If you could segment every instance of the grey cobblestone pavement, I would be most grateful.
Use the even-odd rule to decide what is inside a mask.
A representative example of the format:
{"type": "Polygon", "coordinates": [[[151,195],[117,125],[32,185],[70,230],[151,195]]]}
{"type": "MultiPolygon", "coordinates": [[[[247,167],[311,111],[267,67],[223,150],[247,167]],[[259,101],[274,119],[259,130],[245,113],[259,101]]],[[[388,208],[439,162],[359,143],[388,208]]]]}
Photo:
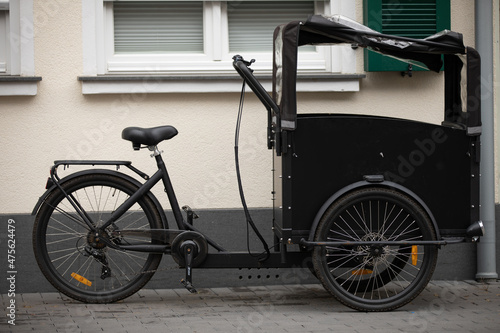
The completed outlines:
{"type": "MultiPolygon", "coordinates": [[[[500,332],[500,282],[494,282],[485,284],[472,281],[432,281],[416,300],[402,308],[392,312],[376,313],[356,312],[344,306],[331,297],[319,284],[200,289],[198,294],[191,294],[184,289],[146,289],[121,302],[102,305],[85,304],[74,301],[58,293],[36,293],[16,294],[15,326],[7,324],[9,317],[4,316],[0,324],[0,332],[212,332],[435,332],[500,332]]],[[[11,300],[7,294],[2,294],[2,308],[9,314],[8,306],[11,300]]]]}

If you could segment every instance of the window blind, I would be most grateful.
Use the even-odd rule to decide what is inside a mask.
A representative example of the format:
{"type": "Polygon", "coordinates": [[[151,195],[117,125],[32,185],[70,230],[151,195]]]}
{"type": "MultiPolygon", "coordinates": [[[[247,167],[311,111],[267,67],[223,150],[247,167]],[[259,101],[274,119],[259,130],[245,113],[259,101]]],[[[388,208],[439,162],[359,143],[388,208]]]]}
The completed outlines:
{"type": "Polygon", "coordinates": [[[6,73],[7,71],[7,54],[8,38],[7,33],[8,29],[7,24],[7,19],[8,11],[6,10],[2,10],[0,7],[0,73],[6,73]]]}
{"type": "Polygon", "coordinates": [[[397,2],[386,0],[382,0],[382,32],[387,34],[396,35],[413,38],[424,38],[435,33],[437,24],[436,0],[413,1],[409,0],[402,0],[397,2]]]}
{"type": "Polygon", "coordinates": [[[114,24],[114,45],[116,54],[125,53],[203,53],[203,1],[169,1],[165,2],[149,1],[126,2],[113,2],[114,24]]]}
{"type": "MultiPolygon", "coordinates": [[[[249,1],[231,2],[227,3],[228,22],[229,46],[230,52],[251,51],[257,52],[261,51],[272,52],[273,46],[273,31],[279,24],[286,23],[295,20],[306,20],[310,14],[314,14],[314,1],[294,1],[290,2],[276,1],[249,1]]],[[[314,47],[306,47],[312,50],[314,47]]],[[[304,50],[304,47],[300,49],[304,50]]]]}

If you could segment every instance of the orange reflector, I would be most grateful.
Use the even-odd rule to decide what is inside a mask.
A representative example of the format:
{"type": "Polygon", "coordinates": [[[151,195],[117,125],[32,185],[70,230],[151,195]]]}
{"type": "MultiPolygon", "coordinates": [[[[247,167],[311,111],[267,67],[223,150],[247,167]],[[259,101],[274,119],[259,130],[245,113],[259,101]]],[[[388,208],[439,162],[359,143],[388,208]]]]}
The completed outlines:
{"type": "Polygon", "coordinates": [[[85,278],[75,273],[72,273],[71,276],[78,281],[90,287],[92,284],[92,282],[85,278]]]}
{"type": "Polygon", "coordinates": [[[357,269],[359,270],[355,270],[350,273],[353,275],[363,275],[372,274],[373,272],[372,270],[366,269],[357,269]]]}
{"type": "Polygon", "coordinates": [[[418,256],[418,252],[417,247],[418,246],[414,245],[412,247],[412,263],[415,267],[417,264],[418,256]]]}

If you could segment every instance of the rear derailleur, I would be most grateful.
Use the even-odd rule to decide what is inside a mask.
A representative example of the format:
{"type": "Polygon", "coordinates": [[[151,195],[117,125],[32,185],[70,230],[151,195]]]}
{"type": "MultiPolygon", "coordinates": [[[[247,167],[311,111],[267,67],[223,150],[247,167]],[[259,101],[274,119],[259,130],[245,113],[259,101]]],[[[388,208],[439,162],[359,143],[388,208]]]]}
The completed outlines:
{"type": "Polygon", "coordinates": [[[107,261],[105,253],[101,249],[97,249],[90,247],[92,246],[87,245],[85,248],[85,253],[84,255],[93,257],[97,262],[101,263],[102,267],[101,272],[101,279],[103,280],[109,277],[111,277],[111,270],[107,261]]]}

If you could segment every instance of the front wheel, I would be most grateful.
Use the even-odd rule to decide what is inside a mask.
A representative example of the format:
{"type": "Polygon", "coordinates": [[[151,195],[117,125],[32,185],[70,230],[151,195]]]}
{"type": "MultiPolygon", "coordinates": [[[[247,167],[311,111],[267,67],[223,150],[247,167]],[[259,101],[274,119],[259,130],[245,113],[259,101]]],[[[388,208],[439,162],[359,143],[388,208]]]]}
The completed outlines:
{"type": "MultiPolygon", "coordinates": [[[[156,206],[149,196],[145,195],[116,221],[96,235],[78,214],[60,189],[55,189],[45,200],[35,219],[33,233],[33,246],[36,260],[42,272],[50,283],[61,292],[74,299],[90,303],[106,303],[118,301],[135,293],[147,283],[160,263],[162,255],[128,251],[121,251],[108,247],[102,238],[117,245],[144,243],[154,244],[158,241],[142,237],[126,236],[121,231],[134,230],[162,229],[162,223],[160,215],[156,206]]],[[[136,185],[118,176],[101,173],[95,173],[76,177],[63,183],[62,187],[66,193],[77,201],[95,227],[103,225],[113,211],[137,190],[136,185]]]]}
{"type": "Polygon", "coordinates": [[[313,262],[316,273],[325,288],[344,304],[355,309],[365,311],[382,311],[393,310],[406,304],[415,298],[425,287],[431,278],[437,262],[437,247],[433,245],[412,245],[410,241],[436,241],[436,234],[428,215],[412,198],[392,189],[374,187],[356,190],[335,201],[326,211],[317,227],[314,241],[319,242],[378,242],[401,241],[408,242],[408,245],[382,245],[378,244],[364,245],[319,246],[314,249],[313,262]]]}

